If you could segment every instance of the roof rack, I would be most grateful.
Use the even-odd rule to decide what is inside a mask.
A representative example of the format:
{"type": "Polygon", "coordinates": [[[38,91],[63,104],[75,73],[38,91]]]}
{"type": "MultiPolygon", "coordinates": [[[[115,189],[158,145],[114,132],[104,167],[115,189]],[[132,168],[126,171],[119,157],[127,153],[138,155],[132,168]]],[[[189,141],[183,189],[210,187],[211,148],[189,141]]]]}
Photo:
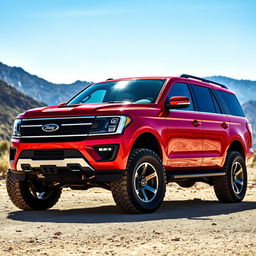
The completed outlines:
{"type": "Polygon", "coordinates": [[[209,80],[202,78],[186,74],[182,74],[181,76],[180,74],[180,77],[185,78],[190,78],[202,81],[203,82],[214,84],[226,89],[228,89],[225,85],[209,80]]]}

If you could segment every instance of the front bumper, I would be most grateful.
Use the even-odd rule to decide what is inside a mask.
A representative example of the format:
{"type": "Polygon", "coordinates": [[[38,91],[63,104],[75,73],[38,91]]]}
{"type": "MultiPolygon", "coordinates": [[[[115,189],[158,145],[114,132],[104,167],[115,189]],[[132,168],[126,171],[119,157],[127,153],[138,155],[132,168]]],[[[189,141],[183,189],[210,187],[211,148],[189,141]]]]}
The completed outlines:
{"type": "Polygon", "coordinates": [[[10,170],[13,174],[15,180],[20,181],[24,181],[27,175],[36,175],[39,177],[43,177],[56,183],[57,182],[66,186],[67,185],[82,184],[90,182],[91,183],[107,183],[116,181],[120,179],[125,170],[105,170],[104,172],[100,171],[93,171],[83,168],[78,171],[74,172],[68,168],[63,168],[50,166],[46,166],[44,170],[37,168],[30,171],[20,171],[10,170]],[[50,172],[45,172],[48,168],[52,168],[50,172]]]}
{"type": "Polygon", "coordinates": [[[88,137],[82,141],[73,142],[25,143],[18,139],[12,139],[11,145],[13,154],[10,163],[11,168],[16,175],[34,172],[34,171],[43,173],[45,175],[49,175],[45,172],[51,172],[51,167],[53,174],[57,169],[58,177],[62,173],[66,175],[77,175],[83,177],[90,173],[90,177],[96,176],[95,177],[97,181],[109,181],[116,180],[118,176],[120,176],[126,168],[129,152],[129,138],[125,138],[124,136],[101,136],[100,138],[88,137]],[[39,159],[24,153],[25,152],[40,150],[48,151],[61,150],[68,150],[78,151],[79,152],[78,156],[64,157],[54,156],[54,152],[52,157],[40,158],[39,159]],[[118,150],[114,159],[111,159],[107,161],[102,160],[96,150],[100,145],[114,145],[118,145],[118,150]]]}

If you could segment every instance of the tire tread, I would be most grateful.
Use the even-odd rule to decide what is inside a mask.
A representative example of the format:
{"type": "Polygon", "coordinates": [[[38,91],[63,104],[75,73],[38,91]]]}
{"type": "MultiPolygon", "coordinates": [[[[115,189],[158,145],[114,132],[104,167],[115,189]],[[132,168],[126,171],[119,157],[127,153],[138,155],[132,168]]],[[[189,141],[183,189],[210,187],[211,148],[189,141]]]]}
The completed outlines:
{"type": "MultiPolygon", "coordinates": [[[[142,157],[146,155],[149,155],[157,159],[160,163],[162,162],[158,155],[154,152],[148,149],[142,148],[138,148],[140,149],[134,149],[132,150],[128,160],[126,171],[122,176],[120,180],[113,182],[111,188],[113,197],[116,204],[124,211],[130,213],[141,213],[142,211],[135,206],[132,201],[129,195],[128,186],[128,172],[130,167],[142,157]]],[[[165,180],[165,184],[166,182],[166,175],[164,170],[165,180]]]]}

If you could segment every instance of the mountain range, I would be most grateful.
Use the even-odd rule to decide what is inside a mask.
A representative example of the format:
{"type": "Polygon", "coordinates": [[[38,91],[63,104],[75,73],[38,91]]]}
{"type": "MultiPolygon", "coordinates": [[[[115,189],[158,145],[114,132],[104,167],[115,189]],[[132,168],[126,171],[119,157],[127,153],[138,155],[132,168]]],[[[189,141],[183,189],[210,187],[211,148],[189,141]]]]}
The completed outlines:
{"type": "Polygon", "coordinates": [[[256,81],[248,80],[240,80],[227,77],[223,76],[213,76],[209,77],[205,77],[205,78],[225,85],[231,90],[235,92],[241,104],[243,104],[249,101],[252,101],[256,99],[256,81]]]}
{"type": "Polygon", "coordinates": [[[89,82],[77,80],[77,81],[71,84],[60,84],[52,83],[35,75],[32,75],[19,67],[11,67],[0,62],[0,79],[15,88],[19,91],[41,102],[45,102],[48,105],[56,105],[60,103],[68,100],[71,96],[75,94],[81,90],[85,87],[88,86],[89,82]]]}
{"type": "MultiPolygon", "coordinates": [[[[32,75],[19,67],[11,67],[0,62],[0,88],[0,139],[10,138],[12,124],[17,114],[31,108],[47,105],[56,105],[67,100],[72,96],[90,84],[89,82],[77,80],[77,81],[71,84],[60,84],[52,83],[35,75],[32,75]]],[[[235,92],[243,108],[245,113],[252,125],[254,133],[255,141],[254,145],[256,148],[256,81],[246,80],[239,80],[223,76],[211,76],[206,78],[213,81],[224,84],[230,89],[235,92]]]]}
{"type": "Polygon", "coordinates": [[[5,140],[10,139],[11,134],[12,130],[13,122],[18,114],[23,112],[31,108],[33,108],[45,106],[45,103],[39,102],[30,97],[25,95],[9,85],[4,82],[0,80],[0,140],[5,140]]]}

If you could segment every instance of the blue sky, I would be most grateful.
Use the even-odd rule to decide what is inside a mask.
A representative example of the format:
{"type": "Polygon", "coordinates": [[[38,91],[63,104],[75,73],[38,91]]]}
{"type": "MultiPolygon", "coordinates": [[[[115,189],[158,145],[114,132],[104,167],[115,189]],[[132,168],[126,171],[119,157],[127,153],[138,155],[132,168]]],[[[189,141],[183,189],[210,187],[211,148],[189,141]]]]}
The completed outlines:
{"type": "Polygon", "coordinates": [[[29,72],[54,82],[70,82],[78,80],[100,81],[110,77],[119,77],[153,75],[177,75],[183,73],[189,73],[200,76],[215,75],[224,75],[236,78],[246,78],[256,80],[256,1],[252,0],[160,0],[132,0],[126,1],[106,0],[0,0],[0,61],[12,66],[20,66],[29,72]]]}

